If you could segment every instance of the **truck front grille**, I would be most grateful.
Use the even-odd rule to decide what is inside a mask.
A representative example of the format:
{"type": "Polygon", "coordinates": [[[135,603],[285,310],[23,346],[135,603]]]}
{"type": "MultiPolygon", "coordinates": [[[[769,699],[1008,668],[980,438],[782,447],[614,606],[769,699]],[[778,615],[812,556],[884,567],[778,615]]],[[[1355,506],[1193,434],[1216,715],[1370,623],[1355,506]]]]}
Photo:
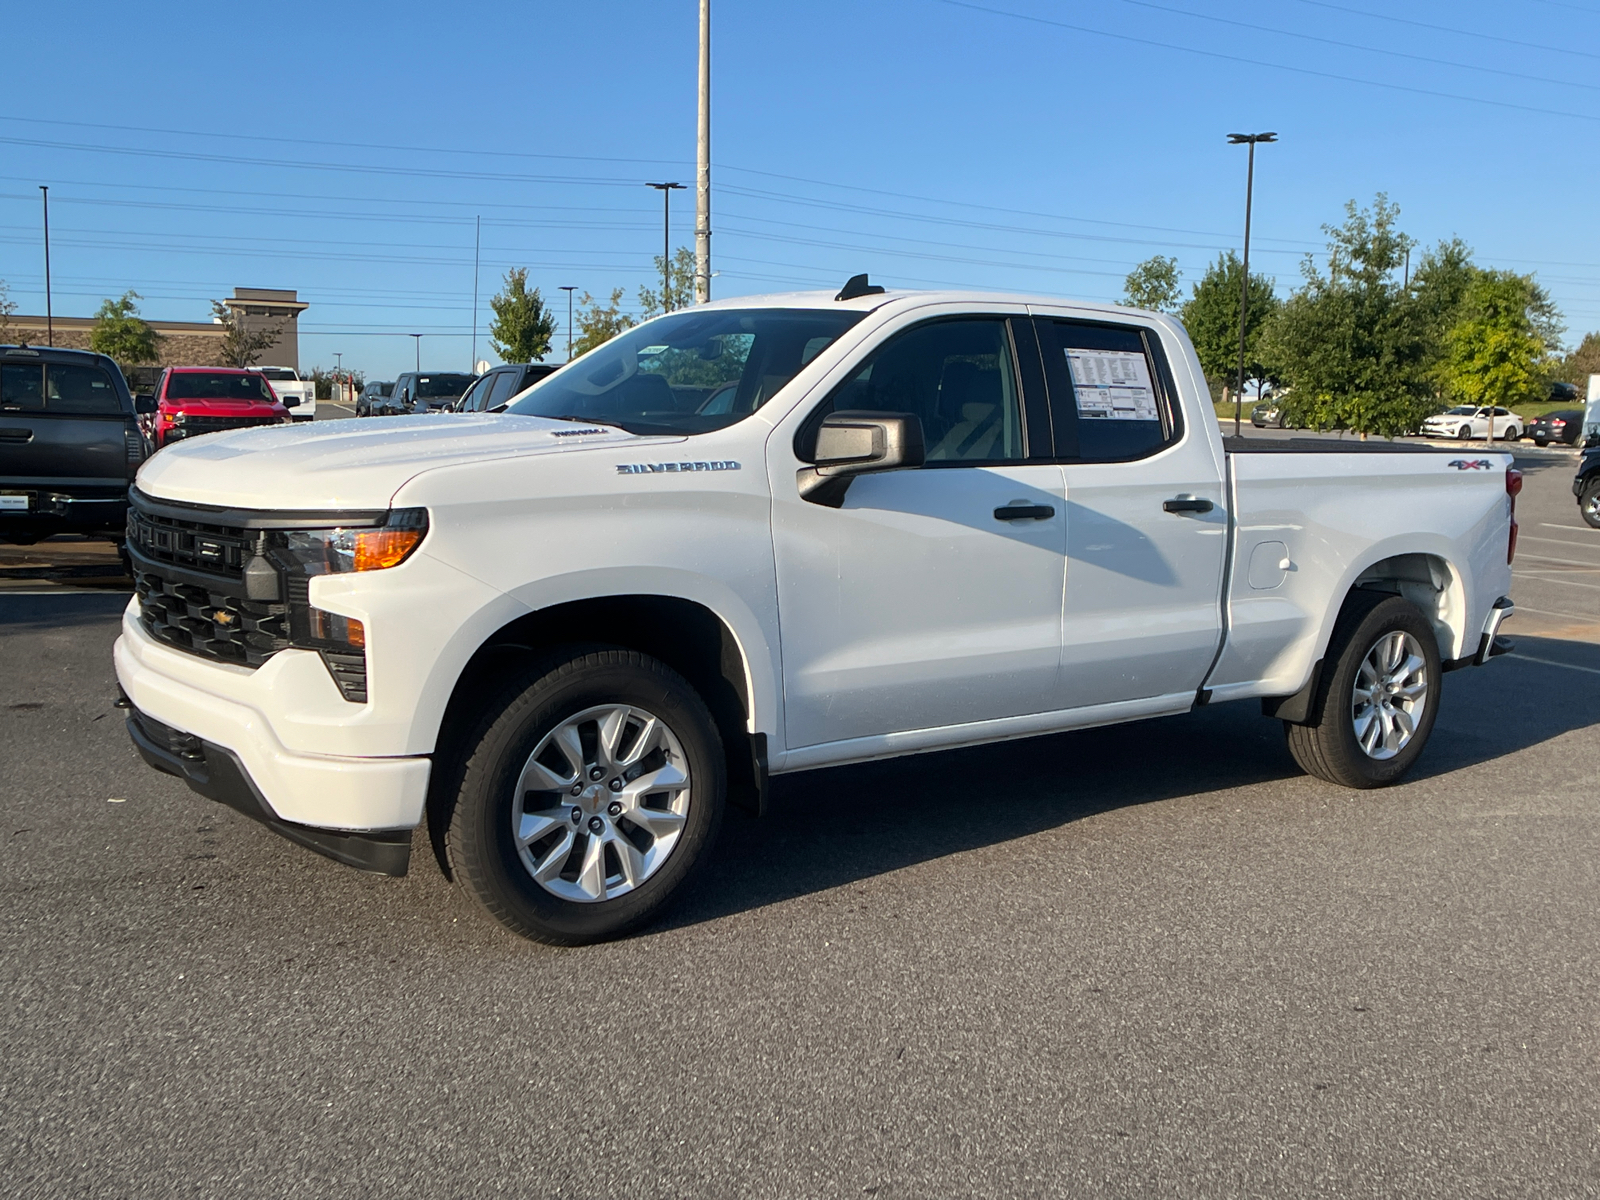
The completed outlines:
{"type": "Polygon", "coordinates": [[[162,643],[206,658],[255,668],[289,644],[288,605],[248,600],[233,593],[222,580],[214,588],[165,579],[156,571],[141,569],[136,572],[136,588],[140,603],[140,621],[149,634],[162,643]]]}
{"type": "Polygon", "coordinates": [[[244,563],[249,556],[254,537],[243,529],[173,519],[129,508],[126,535],[129,546],[146,558],[233,581],[241,581],[244,563]]]}
{"type": "Polygon", "coordinates": [[[183,424],[170,426],[166,434],[166,440],[170,441],[233,429],[280,424],[278,417],[242,417],[188,416],[183,424]]]}

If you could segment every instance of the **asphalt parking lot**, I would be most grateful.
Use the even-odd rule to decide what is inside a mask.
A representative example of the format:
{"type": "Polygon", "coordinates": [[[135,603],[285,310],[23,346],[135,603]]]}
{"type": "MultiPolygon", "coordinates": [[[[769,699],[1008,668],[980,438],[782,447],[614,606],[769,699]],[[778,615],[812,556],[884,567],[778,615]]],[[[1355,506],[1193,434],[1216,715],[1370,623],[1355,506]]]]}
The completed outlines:
{"type": "Polygon", "coordinates": [[[732,818],[704,881],[665,923],[629,941],[565,952],[520,942],[482,918],[421,853],[404,880],[367,877],[299,849],[139,763],[115,711],[110,649],[127,592],[111,578],[14,576],[0,595],[0,988],[0,1164],[13,1196],[325,1195],[710,1196],[1590,1196],[1600,1194],[1600,784],[1600,533],[1581,524],[1569,491],[1573,456],[1525,454],[1514,656],[1447,677],[1440,723],[1416,774],[1400,788],[1359,795],[1298,775],[1277,726],[1243,703],[1175,719],[779,779],[769,819],[732,818]]]}

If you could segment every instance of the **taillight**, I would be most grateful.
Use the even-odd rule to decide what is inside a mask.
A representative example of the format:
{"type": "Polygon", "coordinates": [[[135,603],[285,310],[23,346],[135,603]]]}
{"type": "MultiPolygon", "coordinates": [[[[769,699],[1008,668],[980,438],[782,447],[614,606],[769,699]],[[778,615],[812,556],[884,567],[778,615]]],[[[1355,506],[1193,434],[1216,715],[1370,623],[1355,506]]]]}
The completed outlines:
{"type": "Polygon", "coordinates": [[[1505,482],[1506,491],[1509,499],[1510,513],[1507,559],[1508,565],[1513,561],[1517,546],[1518,526],[1515,516],[1516,497],[1520,494],[1523,484],[1523,473],[1515,468],[1507,468],[1505,482]]]}

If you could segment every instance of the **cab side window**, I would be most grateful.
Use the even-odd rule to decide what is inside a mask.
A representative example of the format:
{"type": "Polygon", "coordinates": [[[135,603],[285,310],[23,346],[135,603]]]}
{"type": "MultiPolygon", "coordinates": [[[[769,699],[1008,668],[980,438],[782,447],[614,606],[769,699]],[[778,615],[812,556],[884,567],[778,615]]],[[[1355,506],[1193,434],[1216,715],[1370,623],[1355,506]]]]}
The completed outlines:
{"type": "Polygon", "coordinates": [[[478,404],[479,410],[485,410],[506,402],[514,393],[516,385],[521,376],[520,370],[513,369],[500,372],[494,378],[491,391],[478,404]]]}
{"type": "Polygon", "coordinates": [[[10,363],[0,366],[0,411],[42,411],[44,407],[43,392],[43,364],[35,363],[10,363]]]}
{"type": "Polygon", "coordinates": [[[1158,345],[1153,347],[1154,334],[1135,326],[1057,320],[1038,321],[1049,384],[1057,455],[1082,462],[1128,461],[1152,455],[1177,440],[1180,431],[1158,345]]]}
{"type": "Polygon", "coordinates": [[[81,415],[121,415],[123,410],[116,390],[107,374],[98,368],[84,365],[49,363],[46,368],[46,407],[51,412],[81,415]]]}
{"type": "Polygon", "coordinates": [[[861,410],[915,414],[922,422],[927,464],[934,466],[1022,460],[1024,454],[1021,415],[1013,356],[1005,318],[936,320],[898,334],[875,351],[806,424],[812,444],[821,417],[832,411],[861,410]]]}

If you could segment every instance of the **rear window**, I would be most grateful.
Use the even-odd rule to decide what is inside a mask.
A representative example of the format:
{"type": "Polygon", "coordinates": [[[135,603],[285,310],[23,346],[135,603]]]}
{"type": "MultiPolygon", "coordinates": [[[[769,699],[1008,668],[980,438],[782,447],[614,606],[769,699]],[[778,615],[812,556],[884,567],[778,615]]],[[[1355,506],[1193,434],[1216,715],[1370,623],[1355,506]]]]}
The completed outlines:
{"type": "Polygon", "coordinates": [[[275,381],[282,381],[299,382],[299,377],[295,371],[287,368],[264,367],[259,369],[260,373],[267,379],[275,381]]]}
{"type": "Polygon", "coordinates": [[[177,372],[169,376],[165,393],[167,400],[206,399],[244,401],[271,401],[275,398],[264,378],[256,373],[191,372],[177,372]]]}
{"type": "Polygon", "coordinates": [[[43,411],[43,368],[41,363],[29,363],[7,363],[0,367],[0,411],[43,411]]]}
{"type": "Polygon", "coordinates": [[[415,392],[418,397],[429,399],[455,397],[462,395],[476,377],[464,374],[443,374],[419,377],[416,383],[415,392]]]}
{"type": "Polygon", "coordinates": [[[86,365],[50,363],[46,368],[46,411],[85,415],[122,415],[121,402],[109,376],[99,368],[86,365]]]}

